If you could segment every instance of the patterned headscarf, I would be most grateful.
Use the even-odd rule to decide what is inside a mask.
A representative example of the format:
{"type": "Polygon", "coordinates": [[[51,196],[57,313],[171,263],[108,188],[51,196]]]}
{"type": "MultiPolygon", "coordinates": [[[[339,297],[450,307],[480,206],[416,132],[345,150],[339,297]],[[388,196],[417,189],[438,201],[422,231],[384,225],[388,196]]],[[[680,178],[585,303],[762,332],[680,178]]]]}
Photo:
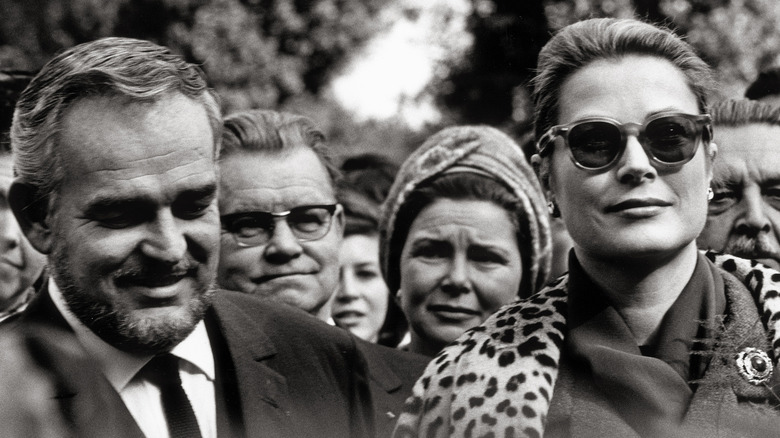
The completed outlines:
{"type": "MultiPolygon", "coordinates": [[[[383,276],[391,291],[397,291],[400,286],[400,258],[403,242],[394,245],[394,237],[398,236],[398,213],[409,198],[409,194],[423,184],[443,175],[458,172],[470,172],[489,177],[505,185],[520,202],[523,211],[518,223],[527,228],[520,233],[526,236],[526,242],[520,242],[524,269],[523,276],[530,276],[530,285],[535,289],[517,292],[529,295],[540,289],[547,281],[550,274],[552,248],[548,212],[543,194],[534,172],[528,163],[520,147],[509,137],[497,129],[485,126],[461,126],[444,129],[426,140],[403,164],[383,206],[380,227],[380,260],[383,276]]],[[[409,230],[400,230],[404,234],[409,230]]]]}

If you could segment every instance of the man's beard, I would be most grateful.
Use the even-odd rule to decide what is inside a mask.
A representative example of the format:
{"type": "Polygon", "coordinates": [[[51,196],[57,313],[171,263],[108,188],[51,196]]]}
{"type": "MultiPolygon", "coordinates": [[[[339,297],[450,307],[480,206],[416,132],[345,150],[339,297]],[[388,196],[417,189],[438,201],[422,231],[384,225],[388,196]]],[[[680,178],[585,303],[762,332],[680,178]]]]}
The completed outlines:
{"type": "Polygon", "coordinates": [[[187,302],[183,311],[176,311],[177,315],[162,320],[133,318],[128,309],[117,308],[104,297],[96,297],[80,289],[71,273],[69,260],[65,245],[55,243],[49,262],[53,277],[72,313],[86,326],[106,342],[115,347],[126,352],[142,354],[154,354],[169,351],[188,336],[202,319],[210,306],[215,289],[213,281],[198,291],[196,295],[187,302]]]}
{"type": "Polygon", "coordinates": [[[739,235],[729,239],[723,252],[744,258],[757,259],[771,259],[780,264],[780,253],[776,247],[772,243],[766,233],[760,233],[756,236],[739,235]]]}

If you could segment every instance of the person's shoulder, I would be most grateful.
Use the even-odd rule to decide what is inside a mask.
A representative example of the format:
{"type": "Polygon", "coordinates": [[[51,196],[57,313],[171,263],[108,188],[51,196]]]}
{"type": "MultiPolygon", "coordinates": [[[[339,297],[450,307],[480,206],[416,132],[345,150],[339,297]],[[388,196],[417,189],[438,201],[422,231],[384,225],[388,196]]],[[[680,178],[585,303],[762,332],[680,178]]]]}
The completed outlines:
{"type": "Polygon", "coordinates": [[[706,258],[724,274],[734,277],[746,287],[754,297],[758,297],[758,302],[762,303],[764,314],[768,311],[774,314],[780,314],[780,272],[755,260],[741,258],[733,255],[720,253],[713,251],[707,251],[703,253],[706,258]]]}
{"type": "Polygon", "coordinates": [[[343,330],[332,326],[295,307],[276,302],[272,302],[249,294],[225,290],[218,290],[215,294],[213,304],[222,319],[236,317],[241,314],[250,319],[252,323],[270,337],[282,337],[299,342],[311,344],[326,341],[330,344],[346,345],[354,349],[354,342],[349,334],[343,330]]]}
{"type": "Polygon", "coordinates": [[[392,368],[416,373],[419,376],[432,358],[419,354],[392,348],[363,340],[355,337],[356,345],[369,363],[375,360],[383,362],[392,368]]]}

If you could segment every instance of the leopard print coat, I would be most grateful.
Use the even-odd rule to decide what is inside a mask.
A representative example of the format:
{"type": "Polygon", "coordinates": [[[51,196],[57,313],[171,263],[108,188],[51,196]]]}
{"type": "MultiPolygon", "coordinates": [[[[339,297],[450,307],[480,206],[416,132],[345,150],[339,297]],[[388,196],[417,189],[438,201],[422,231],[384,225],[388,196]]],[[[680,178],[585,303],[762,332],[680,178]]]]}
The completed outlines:
{"type": "MultiPolygon", "coordinates": [[[[540,437],[544,435],[545,423],[557,377],[561,346],[566,332],[567,276],[563,276],[532,297],[503,307],[480,326],[471,329],[437,355],[416,384],[396,427],[394,437],[440,437],[451,436],[476,437],[487,436],[540,437]]],[[[707,257],[722,269],[732,274],[750,290],[762,314],[762,319],[772,346],[771,356],[780,358],[780,339],[778,333],[780,321],[780,273],[755,262],[726,255],[707,253],[707,257]]]]}

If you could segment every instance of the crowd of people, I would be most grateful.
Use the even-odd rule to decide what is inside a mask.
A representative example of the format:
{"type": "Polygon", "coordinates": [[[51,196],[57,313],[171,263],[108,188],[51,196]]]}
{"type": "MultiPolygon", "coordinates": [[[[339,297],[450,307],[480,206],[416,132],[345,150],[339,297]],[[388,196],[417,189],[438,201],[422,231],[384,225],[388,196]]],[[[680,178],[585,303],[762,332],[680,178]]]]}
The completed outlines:
{"type": "Polygon", "coordinates": [[[429,137],[401,164],[374,153],[334,158],[324,134],[309,117],[259,108],[224,115],[201,70],[164,47],[143,40],[113,37],[80,44],[52,58],[13,99],[15,108],[8,124],[10,148],[0,158],[0,329],[3,437],[178,437],[768,437],[780,434],[780,326],[780,149],[773,143],[780,130],[780,74],[765,71],[746,91],[746,99],[713,102],[713,72],[686,42],[664,27],[632,19],[589,19],[562,28],[541,51],[533,84],[535,150],[530,158],[512,137],[491,126],[451,126],[429,137]]]}

